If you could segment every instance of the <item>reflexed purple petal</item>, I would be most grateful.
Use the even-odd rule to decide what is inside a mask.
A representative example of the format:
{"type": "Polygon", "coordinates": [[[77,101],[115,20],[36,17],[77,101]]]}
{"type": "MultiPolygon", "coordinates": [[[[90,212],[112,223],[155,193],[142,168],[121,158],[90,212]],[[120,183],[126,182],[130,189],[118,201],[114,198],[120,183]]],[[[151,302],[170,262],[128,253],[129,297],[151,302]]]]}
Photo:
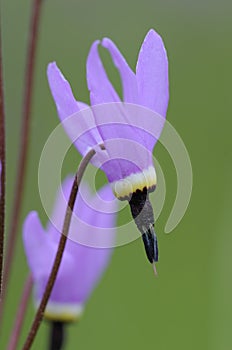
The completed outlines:
{"type": "MultiPolygon", "coordinates": [[[[152,156],[150,152],[144,147],[139,143],[135,141],[126,139],[116,139],[112,140],[107,140],[105,143],[106,148],[108,149],[111,156],[111,159],[106,163],[101,166],[101,167],[105,172],[107,176],[110,183],[124,178],[134,173],[138,173],[142,171],[152,164],[152,156]],[[117,171],[118,168],[121,171],[117,171]]],[[[119,125],[118,128],[122,129],[122,125],[119,125]]],[[[114,129],[117,129],[117,126],[114,126],[114,129]]]]}
{"type": "Polygon", "coordinates": [[[77,101],[79,109],[82,110],[89,109],[90,108],[89,105],[81,101],[77,101]]]}
{"type": "Polygon", "coordinates": [[[49,265],[50,259],[51,251],[47,235],[42,226],[39,218],[37,212],[33,211],[28,214],[25,220],[23,228],[23,235],[24,245],[27,257],[28,263],[32,272],[34,278],[36,279],[40,278],[45,274],[46,276],[47,266],[49,265]]]}
{"type": "Polygon", "coordinates": [[[75,145],[79,152],[84,155],[92,148],[98,144],[103,142],[97,130],[93,116],[91,110],[87,105],[82,102],[77,102],[74,97],[70,86],[67,80],[66,80],[57,66],[55,62],[48,64],[47,74],[50,87],[54,100],[56,104],[58,114],[64,128],[69,136],[71,140],[75,145]]]}
{"type": "MultiPolygon", "coordinates": [[[[86,143],[87,146],[88,144],[88,148],[94,148],[96,145],[104,143],[100,135],[96,126],[95,120],[90,106],[83,102],[79,101],[78,100],[78,105],[80,109],[81,113],[78,113],[74,116],[72,117],[78,121],[78,128],[75,124],[72,134],[73,132],[74,138],[78,140],[74,142],[78,143],[77,144],[81,141],[86,143]]],[[[77,145],[76,146],[78,149],[77,145]]]]}
{"type": "MultiPolygon", "coordinates": [[[[87,247],[72,241],[68,239],[56,281],[48,305],[49,310],[54,309],[54,304],[63,307],[70,305],[82,304],[86,301],[107,265],[110,257],[112,253],[112,249],[97,248],[87,247]]],[[[50,272],[56,252],[60,234],[50,223],[47,227],[48,231],[45,234],[38,218],[37,213],[33,212],[28,215],[24,227],[24,242],[29,264],[33,274],[35,285],[35,297],[37,304],[42,297],[50,272]]],[[[98,235],[98,231],[104,227],[109,231],[105,237],[106,245],[112,247],[115,239],[115,229],[110,231],[115,225],[117,203],[109,186],[104,187],[98,194],[91,196],[88,187],[84,183],[78,196],[74,211],[77,216],[86,222],[85,227],[77,225],[78,220],[72,220],[69,233],[82,234],[87,237],[92,234],[98,235]],[[85,232],[80,232],[84,228],[85,232]]],[[[69,196],[73,180],[73,177],[68,177],[63,183],[63,193],[59,191],[52,217],[59,226],[61,223],[59,216],[64,216],[65,198],[69,196]]]]}
{"type": "MultiPolygon", "coordinates": [[[[90,193],[88,192],[86,195],[86,187],[82,188],[80,192],[83,203],[84,201],[84,205],[85,219],[82,212],[81,218],[86,220],[88,223],[100,228],[110,228],[115,227],[116,223],[116,215],[118,208],[118,201],[115,197],[110,186],[107,185],[102,188],[96,193],[89,198],[90,193]]],[[[78,205],[75,205],[75,211],[78,216],[78,205]]],[[[111,238],[114,239],[114,237],[111,238]]]]}
{"type": "Polygon", "coordinates": [[[54,206],[50,219],[47,224],[46,230],[51,236],[56,237],[56,241],[60,238],[60,234],[58,235],[57,236],[57,231],[60,233],[62,232],[62,228],[63,226],[66,209],[67,209],[68,201],[70,194],[74,178],[74,176],[68,176],[63,182],[62,184],[62,188],[60,188],[56,197],[55,203],[54,206]]]}
{"type": "Polygon", "coordinates": [[[138,103],[138,91],[136,77],[133,71],[131,70],[126,61],[116,46],[110,39],[106,38],[104,38],[102,42],[102,46],[109,50],[115,65],[118,69],[120,73],[123,87],[123,96],[124,101],[130,103],[138,103]]]}
{"type": "Polygon", "coordinates": [[[146,132],[146,130],[141,129],[145,117],[143,112],[144,108],[131,104],[117,103],[109,103],[107,104],[93,106],[93,111],[99,131],[103,139],[109,158],[106,163],[101,165],[101,169],[105,172],[110,182],[121,179],[133,173],[139,172],[143,169],[151,165],[151,149],[150,144],[151,142],[155,143],[154,136],[150,142],[148,142],[149,136],[146,132]],[[140,115],[140,124],[138,129],[136,126],[136,112],[138,115],[138,108],[143,111],[140,115]]]}
{"type": "Polygon", "coordinates": [[[150,30],[146,36],[140,50],[137,64],[136,73],[140,103],[165,117],[167,109],[169,96],[168,71],[168,63],[166,51],[163,42],[161,38],[154,30],[150,30]]]}
{"type": "MultiPolygon", "coordinates": [[[[58,242],[59,241],[63,226],[65,214],[74,179],[74,176],[69,176],[62,182],[62,188],[59,189],[55,202],[52,214],[48,223],[46,229],[49,234],[54,242],[58,242]]],[[[91,219],[94,220],[91,216],[91,208],[89,203],[91,203],[91,195],[88,186],[83,180],[80,185],[76,201],[75,203],[73,217],[70,226],[70,235],[74,231],[78,233],[78,225],[73,218],[75,218],[75,214],[82,220],[88,223],[91,219]]]]}
{"type": "MultiPolygon", "coordinates": [[[[87,299],[106,268],[110,258],[112,251],[111,249],[104,249],[87,247],[76,243],[72,243],[75,244],[75,256],[65,255],[62,261],[58,275],[50,299],[51,302],[64,303],[84,303],[87,299]]],[[[46,283],[46,279],[40,285],[37,295],[38,299],[41,299],[46,283]]]]}
{"type": "MultiPolygon", "coordinates": [[[[74,254],[76,249],[75,242],[79,242],[84,245],[100,247],[111,247],[114,245],[115,233],[116,217],[118,205],[118,201],[113,194],[110,185],[105,186],[102,190],[95,194],[94,196],[90,194],[88,186],[82,180],[75,205],[69,232],[69,239],[67,243],[67,249],[74,254]],[[103,231],[102,228],[108,228],[103,231]]],[[[72,183],[72,179],[68,178],[64,182],[63,193],[60,191],[58,195],[52,217],[51,222],[48,226],[49,232],[49,236],[52,236],[53,241],[58,242],[61,230],[56,230],[56,225],[58,222],[58,229],[63,224],[59,218],[59,214],[62,215],[62,206],[66,206],[64,197],[68,198],[72,183]],[[62,203],[59,205],[58,200],[62,203]]]]}
{"type": "MultiPolygon", "coordinates": [[[[65,249],[55,283],[49,301],[59,301],[60,303],[65,302],[71,302],[75,301],[73,293],[73,288],[76,282],[75,282],[73,277],[74,275],[74,269],[75,263],[73,257],[67,249],[65,249]]],[[[55,244],[50,244],[50,253],[46,267],[44,266],[43,274],[36,279],[35,284],[35,297],[38,302],[42,297],[47,283],[57,250],[58,246],[58,242],[55,244]]],[[[46,253],[46,250],[43,250],[43,253],[46,253]]]]}
{"type": "Polygon", "coordinates": [[[96,284],[100,279],[101,276],[108,265],[110,258],[112,254],[112,249],[108,248],[96,248],[86,247],[79,244],[79,253],[76,257],[76,276],[78,276],[78,280],[76,283],[75,288],[76,294],[80,294],[79,295],[80,300],[86,301],[96,284]],[[78,260],[80,261],[81,258],[82,264],[78,264],[78,260]],[[81,283],[81,289],[80,286],[80,281],[81,283]]]}
{"type": "Polygon", "coordinates": [[[90,93],[90,99],[92,105],[110,102],[116,102],[120,101],[120,100],[115,90],[109,80],[107,76],[104,68],[100,59],[98,49],[99,41],[95,41],[92,45],[87,59],[87,82],[90,93]]]}
{"type": "MultiPolygon", "coordinates": [[[[35,294],[36,300],[40,300],[43,294],[54,260],[56,254],[58,241],[55,243],[53,243],[50,236],[46,233],[41,225],[37,212],[31,212],[27,217],[24,224],[23,233],[24,245],[27,258],[33,277],[35,285],[35,294]]],[[[58,273],[56,285],[59,286],[55,288],[54,294],[58,293],[62,293],[65,299],[70,293],[67,288],[64,291],[64,287],[60,290],[64,282],[64,279],[70,282],[71,278],[71,274],[70,267],[73,266],[73,262],[72,258],[67,250],[65,250],[62,260],[60,269],[58,273]]]]}
{"type": "MultiPolygon", "coordinates": [[[[57,277],[47,308],[49,313],[54,312],[54,316],[59,315],[61,308],[67,315],[70,311],[70,317],[74,316],[76,307],[83,304],[87,299],[91,292],[107,265],[110,257],[112,253],[112,249],[97,248],[89,247],[74,242],[69,239],[65,249],[57,277]]],[[[57,249],[60,236],[59,228],[63,225],[64,216],[70,191],[73,183],[73,177],[69,176],[65,180],[62,185],[62,189],[58,193],[52,216],[51,221],[47,226],[47,232],[44,231],[36,212],[31,212],[26,219],[23,230],[24,244],[29,265],[33,275],[35,286],[35,299],[37,304],[40,301],[44,292],[57,249]],[[54,226],[57,225],[58,229],[54,226]]],[[[100,190],[98,194],[92,196],[87,185],[83,183],[80,188],[74,210],[75,215],[73,216],[70,227],[70,235],[83,235],[87,241],[89,236],[93,235],[95,240],[99,238],[103,246],[113,247],[115,236],[115,224],[117,205],[117,201],[113,195],[109,185],[100,190]],[[101,237],[101,232],[104,227],[108,234],[101,237]],[[81,224],[83,221],[85,225],[81,224]]]]}
{"type": "Polygon", "coordinates": [[[57,109],[61,121],[62,121],[71,115],[79,111],[80,109],[77,102],[74,97],[70,85],[61,72],[54,61],[48,65],[47,72],[48,79],[50,87],[57,109]]]}
{"type": "Polygon", "coordinates": [[[134,133],[139,135],[142,140],[141,144],[145,146],[151,153],[156,143],[159,138],[164,126],[165,122],[165,118],[148,108],[142,106],[129,104],[124,104],[124,113],[128,119],[130,124],[133,128],[134,133]]]}

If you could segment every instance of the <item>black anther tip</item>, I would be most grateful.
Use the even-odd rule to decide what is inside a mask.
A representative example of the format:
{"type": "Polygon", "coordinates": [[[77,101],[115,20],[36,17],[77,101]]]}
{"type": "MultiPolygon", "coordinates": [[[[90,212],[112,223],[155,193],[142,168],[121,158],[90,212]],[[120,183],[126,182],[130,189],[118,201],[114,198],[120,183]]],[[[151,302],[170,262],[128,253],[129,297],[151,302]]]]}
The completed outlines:
{"type": "Polygon", "coordinates": [[[144,244],[147,257],[150,263],[157,262],[158,262],[158,243],[157,238],[155,234],[153,229],[148,229],[148,231],[142,234],[142,236],[144,244]]]}

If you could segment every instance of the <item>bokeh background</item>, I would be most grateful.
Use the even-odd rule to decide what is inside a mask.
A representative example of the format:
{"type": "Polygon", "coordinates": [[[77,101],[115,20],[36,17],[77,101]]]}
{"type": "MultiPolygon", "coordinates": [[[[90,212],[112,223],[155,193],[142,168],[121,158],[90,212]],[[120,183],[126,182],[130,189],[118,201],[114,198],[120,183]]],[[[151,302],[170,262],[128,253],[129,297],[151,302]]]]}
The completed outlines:
{"type": "MultiPolygon", "coordinates": [[[[26,214],[33,209],[38,211],[45,224],[47,219],[40,201],[37,182],[38,163],[45,142],[58,121],[46,78],[46,65],[55,59],[70,82],[78,99],[88,102],[88,95],[85,78],[85,62],[91,43],[95,40],[107,36],[114,40],[132,67],[135,68],[138,50],[147,31],[153,27],[162,35],[168,52],[170,71],[170,103],[167,117],[183,139],[191,157],[194,179],[192,198],[185,217],[171,234],[164,234],[164,227],[175,199],[176,187],[176,174],[171,159],[161,145],[156,146],[155,154],[162,167],[167,185],[167,193],[164,209],[156,225],[161,253],[158,267],[159,277],[154,279],[151,267],[147,262],[141,240],[116,249],[110,266],[88,302],[84,316],[80,322],[69,326],[66,349],[134,349],[149,348],[163,350],[171,349],[186,350],[229,350],[232,346],[231,328],[232,320],[232,278],[231,274],[232,258],[231,250],[232,244],[231,201],[232,193],[231,132],[232,122],[231,73],[232,51],[231,42],[232,32],[231,19],[232,3],[227,0],[166,1],[142,0],[93,1],[55,0],[45,0],[43,9],[38,51],[29,160],[26,185],[13,272],[10,282],[1,337],[1,349],[5,349],[24,281],[28,272],[22,245],[21,227],[26,214]]],[[[3,0],[2,5],[3,50],[7,124],[7,220],[14,196],[14,182],[17,175],[16,163],[20,133],[21,104],[24,80],[25,54],[31,1],[3,0]]],[[[80,156],[72,149],[67,157],[63,171],[65,175],[75,171],[80,156]]],[[[48,325],[43,323],[32,349],[46,349],[48,325]]],[[[110,76],[120,92],[120,81],[107,55],[103,52],[110,76]]],[[[25,338],[34,314],[33,305],[31,301],[21,339],[21,345],[25,338]]],[[[96,180],[99,185],[105,181],[105,177],[99,172],[96,180]]],[[[125,219],[119,216],[119,223],[125,219]]]]}

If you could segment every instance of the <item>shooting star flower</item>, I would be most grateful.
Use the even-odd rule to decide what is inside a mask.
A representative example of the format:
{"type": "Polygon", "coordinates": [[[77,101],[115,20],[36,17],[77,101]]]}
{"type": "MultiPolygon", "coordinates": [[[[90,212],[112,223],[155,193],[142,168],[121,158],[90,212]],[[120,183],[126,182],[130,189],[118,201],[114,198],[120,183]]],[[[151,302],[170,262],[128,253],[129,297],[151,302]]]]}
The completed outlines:
{"type": "Polygon", "coordinates": [[[152,151],[162,131],[165,120],[169,97],[168,76],[168,61],[162,38],[153,30],[149,30],[140,49],[135,73],[131,70],[123,56],[112,41],[106,37],[102,42],[95,41],[91,47],[87,61],[87,82],[90,93],[91,109],[86,105],[75,100],[70,85],[65,79],[55,63],[50,63],[48,67],[48,78],[51,91],[57,108],[58,114],[68,134],[81,154],[85,155],[90,148],[95,148],[96,154],[93,160],[93,164],[98,166],[105,172],[117,198],[129,201],[132,214],[138,228],[142,235],[148,259],[152,263],[158,260],[158,249],[157,240],[154,230],[154,219],[152,207],[149,200],[149,192],[154,191],[157,183],[156,174],[152,159],[152,151]],[[120,74],[123,88],[123,100],[122,102],[107,76],[97,48],[100,44],[108,50],[111,55],[112,59],[120,74]],[[70,122],[68,120],[71,115],[70,122]]]}
{"type": "MultiPolygon", "coordinates": [[[[87,185],[84,185],[82,192],[86,195],[84,200],[79,193],[75,205],[69,233],[73,240],[76,234],[77,240],[80,233],[85,236],[87,242],[89,237],[94,234],[97,240],[102,231],[107,231],[99,245],[109,248],[98,248],[87,246],[80,244],[75,241],[68,239],[56,281],[45,311],[45,317],[50,320],[63,322],[77,319],[81,316],[86,302],[95,286],[109,263],[115,238],[116,202],[109,186],[105,186],[94,196],[90,195],[87,185]],[[106,213],[104,209],[106,207],[111,210],[106,213]],[[98,211],[96,208],[102,208],[98,211]]],[[[54,260],[59,240],[67,204],[67,200],[72,187],[73,179],[67,178],[64,182],[62,187],[63,191],[59,191],[51,219],[48,223],[46,228],[43,228],[39,218],[37,212],[30,212],[25,220],[23,230],[23,235],[25,251],[29,266],[33,277],[34,285],[34,294],[35,304],[39,305],[43,295],[54,260]]]]}

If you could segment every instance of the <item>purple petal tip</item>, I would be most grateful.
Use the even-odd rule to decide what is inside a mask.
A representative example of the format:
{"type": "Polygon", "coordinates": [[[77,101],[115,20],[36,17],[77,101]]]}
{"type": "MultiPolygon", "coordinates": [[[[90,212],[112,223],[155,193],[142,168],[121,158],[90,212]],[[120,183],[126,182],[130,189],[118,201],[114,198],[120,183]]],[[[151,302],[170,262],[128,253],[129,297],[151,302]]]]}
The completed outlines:
{"type": "Polygon", "coordinates": [[[160,50],[164,52],[164,53],[166,57],[166,50],[163,41],[162,37],[153,29],[150,29],[146,35],[144,39],[143,45],[147,46],[148,47],[155,48],[156,50],[160,50]]]}
{"type": "Polygon", "coordinates": [[[158,31],[157,33],[154,29],[150,29],[147,33],[145,38],[153,38],[151,37],[156,38],[160,38],[162,41],[161,37],[158,33],[158,31]]]}
{"type": "Polygon", "coordinates": [[[27,216],[24,222],[23,228],[23,232],[28,232],[35,222],[39,222],[40,221],[39,216],[37,212],[38,211],[31,211],[27,216]]]}
{"type": "Polygon", "coordinates": [[[54,61],[52,62],[50,62],[47,67],[47,72],[48,74],[51,70],[56,69],[58,68],[56,62],[54,61]]]}
{"type": "Polygon", "coordinates": [[[101,45],[106,48],[108,47],[111,42],[111,40],[109,38],[105,37],[104,37],[101,42],[101,45]]]}

